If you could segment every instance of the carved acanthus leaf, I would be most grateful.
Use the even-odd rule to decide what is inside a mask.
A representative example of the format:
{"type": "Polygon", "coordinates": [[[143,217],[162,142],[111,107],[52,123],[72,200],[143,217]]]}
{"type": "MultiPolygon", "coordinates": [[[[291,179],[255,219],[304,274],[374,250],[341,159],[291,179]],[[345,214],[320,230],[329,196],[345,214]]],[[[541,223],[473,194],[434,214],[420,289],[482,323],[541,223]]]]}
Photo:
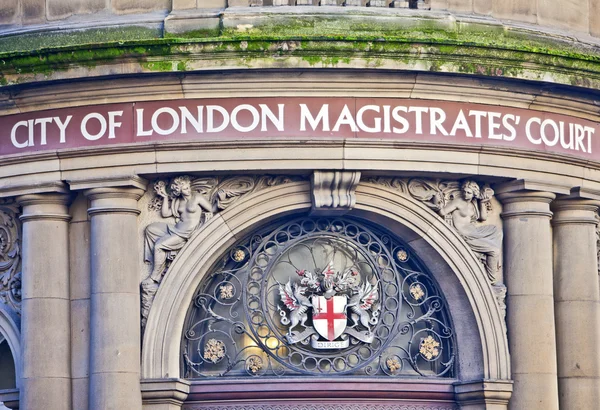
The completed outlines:
{"type": "Polygon", "coordinates": [[[18,216],[19,208],[12,200],[0,199],[0,303],[4,303],[20,315],[21,303],[21,225],[18,216]]]}

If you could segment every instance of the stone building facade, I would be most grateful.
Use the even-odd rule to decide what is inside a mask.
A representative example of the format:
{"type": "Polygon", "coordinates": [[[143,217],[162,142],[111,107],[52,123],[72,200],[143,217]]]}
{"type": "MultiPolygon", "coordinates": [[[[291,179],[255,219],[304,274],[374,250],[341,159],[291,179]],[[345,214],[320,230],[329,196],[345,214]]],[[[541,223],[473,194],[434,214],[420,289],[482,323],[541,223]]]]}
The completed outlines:
{"type": "Polygon", "coordinates": [[[600,197],[600,0],[569,1],[399,0],[210,0],[136,1],[10,0],[0,3],[0,400],[7,408],[32,410],[353,409],[595,409],[600,401],[600,305],[598,208],[600,197]]]}

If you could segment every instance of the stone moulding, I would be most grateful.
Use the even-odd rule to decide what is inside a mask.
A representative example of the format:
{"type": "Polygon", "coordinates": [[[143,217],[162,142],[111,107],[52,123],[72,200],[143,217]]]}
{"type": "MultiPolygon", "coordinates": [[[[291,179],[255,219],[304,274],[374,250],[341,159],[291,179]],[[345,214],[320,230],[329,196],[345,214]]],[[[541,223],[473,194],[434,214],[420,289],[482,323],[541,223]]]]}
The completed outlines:
{"type": "Polygon", "coordinates": [[[141,282],[141,309],[142,327],[144,327],[155,295],[160,285],[163,276],[178,253],[185,245],[189,238],[197,234],[208,220],[245,196],[266,188],[288,183],[301,178],[292,176],[240,176],[218,177],[192,177],[184,175],[165,180],[157,180],[153,185],[154,196],[148,205],[150,211],[161,212],[161,222],[152,223],[145,227],[145,243],[144,260],[153,267],[151,275],[141,282]]]}
{"type": "Polygon", "coordinates": [[[312,215],[320,215],[336,213],[338,214],[345,213],[352,209],[356,202],[355,190],[360,180],[361,172],[325,171],[314,171],[311,178],[312,184],[312,201],[313,205],[312,210],[312,215]]]}
{"type": "Polygon", "coordinates": [[[441,217],[458,232],[486,269],[487,278],[495,293],[498,305],[504,316],[506,309],[505,299],[506,295],[506,287],[503,282],[501,262],[502,258],[502,229],[492,224],[482,224],[493,210],[491,199],[495,192],[486,184],[481,185],[472,180],[450,181],[435,179],[372,177],[364,181],[393,189],[420,201],[441,217]]]}
{"type": "Polygon", "coordinates": [[[5,304],[7,308],[20,315],[21,311],[21,236],[22,230],[20,221],[18,217],[19,209],[15,202],[9,199],[0,199],[0,303],[5,304]]]}

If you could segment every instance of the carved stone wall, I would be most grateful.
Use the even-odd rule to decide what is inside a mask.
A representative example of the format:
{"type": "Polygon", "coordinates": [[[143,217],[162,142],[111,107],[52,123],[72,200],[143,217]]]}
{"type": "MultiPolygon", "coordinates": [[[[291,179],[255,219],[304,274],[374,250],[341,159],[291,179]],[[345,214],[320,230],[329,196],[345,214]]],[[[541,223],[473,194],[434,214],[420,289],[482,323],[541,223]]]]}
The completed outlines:
{"type": "Polygon", "coordinates": [[[5,305],[4,308],[12,311],[20,316],[21,304],[21,224],[18,218],[19,208],[12,200],[0,199],[0,303],[5,305]]]}

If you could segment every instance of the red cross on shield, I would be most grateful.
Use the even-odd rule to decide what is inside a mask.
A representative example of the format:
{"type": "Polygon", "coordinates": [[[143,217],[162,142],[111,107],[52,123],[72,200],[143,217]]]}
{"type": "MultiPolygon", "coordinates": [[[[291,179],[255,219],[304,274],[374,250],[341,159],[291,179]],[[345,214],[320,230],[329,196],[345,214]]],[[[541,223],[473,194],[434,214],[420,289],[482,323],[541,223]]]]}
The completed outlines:
{"type": "Polygon", "coordinates": [[[345,330],[347,323],[347,317],[345,313],[347,298],[343,296],[334,296],[327,300],[324,296],[313,296],[312,300],[313,306],[313,325],[316,331],[322,336],[330,341],[332,341],[339,337],[345,330]]]}

